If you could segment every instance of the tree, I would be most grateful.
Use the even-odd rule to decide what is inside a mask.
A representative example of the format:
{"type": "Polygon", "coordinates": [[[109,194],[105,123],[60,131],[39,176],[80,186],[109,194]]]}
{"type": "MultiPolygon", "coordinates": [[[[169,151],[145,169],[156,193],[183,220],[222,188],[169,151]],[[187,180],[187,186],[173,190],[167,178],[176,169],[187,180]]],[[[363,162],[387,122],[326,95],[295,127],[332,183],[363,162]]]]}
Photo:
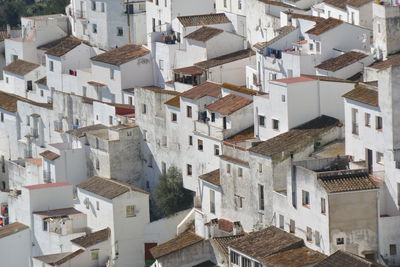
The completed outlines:
{"type": "Polygon", "coordinates": [[[156,204],[159,210],[164,216],[168,216],[173,214],[179,211],[192,207],[193,203],[193,197],[192,192],[184,188],[183,185],[182,175],[177,167],[172,166],[168,170],[166,174],[160,175],[159,179],[159,183],[156,189],[156,204]]]}

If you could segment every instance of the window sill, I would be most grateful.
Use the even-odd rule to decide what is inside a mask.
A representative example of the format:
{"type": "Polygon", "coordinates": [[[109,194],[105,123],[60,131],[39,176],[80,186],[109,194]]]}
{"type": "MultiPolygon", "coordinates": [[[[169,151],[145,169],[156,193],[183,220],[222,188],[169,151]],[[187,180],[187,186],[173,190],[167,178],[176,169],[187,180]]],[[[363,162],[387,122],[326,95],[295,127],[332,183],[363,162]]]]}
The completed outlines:
{"type": "Polygon", "coordinates": [[[303,207],[309,209],[310,209],[310,205],[304,205],[303,203],[303,207]]]}

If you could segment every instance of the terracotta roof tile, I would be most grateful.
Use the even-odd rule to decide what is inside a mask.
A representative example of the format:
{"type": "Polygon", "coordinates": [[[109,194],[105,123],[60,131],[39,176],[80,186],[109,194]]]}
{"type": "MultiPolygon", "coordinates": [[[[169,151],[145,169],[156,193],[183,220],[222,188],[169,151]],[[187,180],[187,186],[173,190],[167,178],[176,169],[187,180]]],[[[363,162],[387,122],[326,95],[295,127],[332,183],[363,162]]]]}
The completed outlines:
{"type": "Polygon", "coordinates": [[[355,7],[360,7],[368,3],[372,3],[374,1],[370,0],[348,0],[347,3],[347,5],[355,7]]]}
{"type": "Polygon", "coordinates": [[[333,82],[350,83],[357,83],[351,80],[348,80],[334,77],[319,75],[311,75],[301,74],[301,76],[303,76],[311,78],[315,80],[325,81],[329,82],[333,82]]]}
{"type": "Polygon", "coordinates": [[[394,65],[400,65],[400,53],[393,55],[388,57],[387,59],[383,61],[377,62],[369,66],[370,67],[378,70],[382,70],[390,67],[394,65]]]}
{"type": "Polygon", "coordinates": [[[336,127],[342,126],[341,125],[340,121],[334,118],[327,116],[323,115],[306,123],[287,132],[260,143],[257,145],[249,149],[249,151],[266,156],[271,157],[275,155],[282,155],[282,152],[287,152],[284,157],[281,157],[281,159],[291,156],[287,154],[294,152],[308,144],[313,143],[317,139],[324,133],[336,127]]]}
{"type": "Polygon", "coordinates": [[[271,45],[277,41],[281,39],[287,35],[295,30],[296,30],[296,28],[292,26],[283,26],[285,27],[281,27],[278,32],[278,35],[273,38],[270,40],[269,41],[256,43],[254,46],[256,49],[261,50],[271,45]]]}
{"type": "Polygon", "coordinates": [[[291,16],[292,18],[299,19],[307,20],[317,22],[322,22],[326,20],[324,18],[315,16],[302,14],[296,13],[294,13],[290,11],[285,11],[283,12],[291,16]]]}
{"type": "Polygon", "coordinates": [[[355,51],[348,51],[337,57],[328,59],[315,67],[317,68],[334,72],[355,63],[368,56],[367,54],[355,51]]]}
{"type": "Polygon", "coordinates": [[[3,91],[0,91],[0,109],[2,109],[6,110],[10,112],[16,112],[17,110],[17,105],[18,101],[20,101],[28,103],[36,106],[41,107],[48,109],[52,109],[52,104],[42,103],[35,102],[26,98],[16,95],[7,93],[3,91]]]}
{"type": "Polygon", "coordinates": [[[85,214],[79,211],[74,208],[70,207],[71,208],[66,208],[50,210],[46,210],[33,212],[33,214],[38,215],[42,217],[57,217],[73,215],[83,215],[85,214]]]}
{"type": "Polygon", "coordinates": [[[254,51],[250,49],[246,49],[244,50],[243,50],[228,54],[214,58],[196,63],[194,65],[203,69],[207,69],[222,65],[239,60],[243,59],[248,58],[255,55],[254,51]]]}
{"type": "Polygon", "coordinates": [[[141,57],[146,55],[150,53],[150,51],[144,47],[142,46],[131,44],[129,44],[103,53],[91,58],[92,61],[96,61],[101,62],[112,65],[119,66],[130,61],[141,57]]]}
{"type": "Polygon", "coordinates": [[[215,28],[203,26],[203,27],[200,28],[189,34],[185,36],[186,39],[190,39],[202,42],[205,42],[224,32],[223,30],[215,28]]]}
{"type": "Polygon", "coordinates": [[[48,188],[60,187],[67,186],[71,186],[71,184],[63,182],[58,182],[60,183],[55,183],[39,184],[27,186],[22,186],[25,188],[29,190],[34,190],[48,188]]]}
{"type": "Polygon", "coordinates": [[[179,109],[180,105],[180,96],[176,96],[165,102],[166,105],[168,105],[176,107],[178,107],[179,109]]]}
{"type": "Polygon", "coordinates": [[[324,260],[313,266],[316,267],[342,267],[346,266],[357,267],[383,267],[385,266],[378,263],[369,261],[367,259],[359,257],[359,256],[344,251],[338,250],[324,260]]]}
{"type": "Polygon", "coordinates": [[[203,180],[208,182],[217,186],[220,186],[220,169],[216,169],[216,170],[210,172],[199,176],[199,178],[203,180]]]}
{"type": "Polygon", "coordinates": [[[312,266],[328,257],[323,254],[306,247],[298,248],[278,253],[267,257],[261,260],[269,266],[280,267],[295,267],[312,266]]]}
{"type": "Polygon", "coordinates": [[[225,116],[230,115],[235,112],[247,106],[253,102],[252,100],[247,98],[232,94],[230,94],[218,100],[213,103],[206,106],[206,110],[207,109],[212,112],[220,113],[220,114],[225,116]]]}
{"type": "Polygon", "coordinates": [[[218,265],[210,261],[205,261],[207,262],[203,262],[199,264],[192,266],[195,267],[219,267],[218,265]]]}
{"type": "Polygon", "coordinates": [[[341,20],[333,18],[328,18],[323,21],[319,22],[311,29],[306,32],[306,33],[316,35],[320,35],[330,30],[335,28],[343,23],[341,20]]]}
{"type": "Polygon", "coordinates": [[[233,224],[235,224],[231,221],[221,218],[219,218],[218,221],[218,229],[219,229],[226,232],[231,233],[233,230],[233,224]]]}
{"type": "Polygon", "coordinates": [[[40,65],[35,63],[33,63],[19,59],[5,66],[3,70],[6,72],[12,73],[18,75],[23,76],[40,67],[40,65]]]}
{"type": "Polygon", "coordinates": [[[230,156],[224,155],[220,155],[219,157],[224,160],[227,161],[233,162],[233,163],[245,166],[250,166],[249,162],[248,161],[244,161],[230,156]]]}
{"type": "Polygon", "coordinates": [[[81,44],[85,44],[89,46],[91,45],[88,42],[78,39],[72,36],[68,36],[38,47],[38,49],[45,50],[46,54],[58,57],[60,57],[68,53],[81,44]]]}
{"type": "Polygon", "coordinates": [[[110,236],[110,230],[109,228],[105,228],[105,229],[94,232],[71,240],[71,242],[80,246],[84,248],[87,248],[94,245],[107,240],[110,236]]]}
{"type": "Polygon", "coordinates": [[[205,71],[202,69],[196,66],[190,66],[188,67],[180,68],[172,70],[174,71],[172,72],[184,74],[187,75],[200,75],[204,73],[205,71]]]}
{"type": "Polygon", "coordinates": [[[47,150],[43,152],[39,154],[39,155],[48,160],[52,161],[60,157],[61,156],[51,151],[47,150]]]}
{"type": "Polygon", "coordinates": [[[102,124],[94,124],[96,125],[92,125],[84,127],[78,128],[79,129],[68,130],[66,133],[73,135],[77,137],[81,137],[86,136],[86,134],[92,131],[96,131],[98,130],[105,129],[108,127],[102,124]]]}
{"type": "Polygon", "coordinates": [[[207,25],[220,24],[230,23],[231,22],[225,14],[226,13],[216,13],[214,14],[195,15],[189,16],[181,16],[177,17],[177,18],[181,23],[184,27],[199,26],[207,25]]]}
{"type": "Polygon", "coordinates": [[[213,97],[218,98],[221,96],[221,86],[218,84],[211,82],[205,82],[191,89],[186,91],[181,94],[181,97],[192,99],[197,99],[201,98],[205,96],[209,96],[213,97]]]}
{"type": "Polygon", "coordinates": [[[26,161],[27,162],[31,163],[37,166],[41,166],[42,164],[42,159],[40,158],[27,158],[26,161]]]}
{"type": "Polygon", "coordinates": [[[152,86],[145,86],[141,88],[143,89],[155,92],[156,93],[166,94],[175,95],[180,95],[180,92],[169,90],[163,89],[158,87],[152,86]]]}
{"type": "Polygon", "coordinates": [[[85,251],[84,249],[78,249],[77,251],[71,252],[61,253],[44,255],[40,256],[32,257],[34,258],[49,265],[53,266],[57,266],[62,264],[72,259],[85,251]]]}
{"type": "Polygon", "coordinates": [[[226,257],[228,257],[228,246],[230,242],[243,238],[245,236],[242,234],[238,235],[229,236],[219,237],[215,237],[211,239],[212,244],[214,244],[222,254],[226,257]]]}
{"type": "Polygon", "coordinates": [[[261,2],[265,4],[277,6],[285,7],[289,9],[292,9],[301,10],[301,9],[291,5],[283,3],[283,2],[268,0],[258,0],[261,2]]]}
{"type": "Polygon", "coordinates": [[[139,188],[133,186],[129,184],[113,179],[98,177],[94,176],[76,186],[79,188],[85,190],[103,197],[109,199],[113,199],[125,193],[130,191],[134,191],[146,194],[150,194],[148,192],[139,188]]]}
{"type": "Polygon", "coordinates": [[[187,230],[176,237],[170,240],[151,249],[150,251],[154,258],[158,259],[159,258],[170,254],[190,246],[198,243],[204,240],[203,238],[197,235],[191,230],[187,230]]]}
{"type": "Polygon", "coordinates": [[[287,84],[291,84],[303,82],[307,82],[317,80],[309,76],[302,75],[298,77],[285,78],[273,80],[273,82],[278,82],[287,84]]]}
{"type": "Polygon", "coordinates": [[[222,87],[230,90],[236,92],[249,95],[266,95],[267,93],[255,90],[250,89],[243,86],[239,86],[232,84],[224,82],[221,86],[222,87]]]}
{"type": "Polygon", "coordinates": [[[370,0],[324,0],[325,3],[335,7],[339,8],[343,10],[346,10],[346,6],[348,5],[354,7],[360,7],[368,3],[372,3],[374,1],[370,0]]]}
{"type": "Polygon", "coordinates": [[[271,255],[293,249],[300,248],[304,246],[304,242],[302,239],[275,227],[276,226],[272,226],[256,232],[253,232],[242,238],[233,241],[229,243],[229,247],[230,247],[244,254],[257,259],[261,261],[265,258],[271,255]]]}
{"type": "Polygon", "coordinates": [[[343,95],[343,97],[355,101],[372,106],[377,107],[379,106],[379,98],[378,91],[358,86],[356,88],[350,91],[343,95]]]}
{"type": "Polygon", "coordinates": [[[0,238],[6,237],[14,234],[26,229],[29,229],[29,226],[23,224],[18,222],[13,222],[15,223],[12,223],[2,227],[0,227],[0,238]]]}
{"type": "Polygon", "coordinates": [[[47,76],[44,77],[36,81],[35,83],[41,85],[47,86],[47,76]]]}
{"type": "Polygon", "coordinates": [[[341,170],[343,171],[338,171],[322,172],[317,174],[318,180],[320,184],[324,187],[326,191],[330,193],[343,192],[353,191],[366,190],[377,189],[378,187],[373,180],[369,175],[367,170],[341,170]]]}

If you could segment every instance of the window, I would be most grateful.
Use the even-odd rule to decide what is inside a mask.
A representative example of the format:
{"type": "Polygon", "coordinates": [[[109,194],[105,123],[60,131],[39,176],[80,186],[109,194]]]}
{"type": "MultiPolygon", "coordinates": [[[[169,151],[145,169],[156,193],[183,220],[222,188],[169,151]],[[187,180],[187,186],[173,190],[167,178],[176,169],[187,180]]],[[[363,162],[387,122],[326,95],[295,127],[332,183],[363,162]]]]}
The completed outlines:
{"type": "Polygon", "coordinates": [[[115,70],[114,69],[110,69],[110,79],[113,80],[114,80],[115,76],[115,70]]]}
{"type": "Polygon", "coordinates": [[[273,119],[272,120],[272,126],[274,130],[279,130],[279,120],[273,119]]]}
{"type": "Polygon", "coordinates": [[[391,244],[389,245],[390,255],[397,255],[397,251],[396,244],[391,244]]]}
{"type": "Polygon", "coordinates": [[[225,166],[227,166],[227,173],[230,174],[231,172],[231,165],[229,163],[225,166]]]}
{"type": "Polygon", "coordinates": [[[192,165],[188,164],[187,165],[187,175],[190,176],[192,175],[192,165]]]}
{"type": "Polygon", "coordinates": [[[147,112],[147,108],[146,104],[142,104],[142,114],[146,114],[147,112]]]}
{"type": "Polygon", "coordinates": [[[177,114],[175,113],[171,113],[171,120],[172,122],[176,122],[177,120],[177,114]]]}
{"type": "Polygon", "coordinates": [[[382,130],[383,126],[382,119],[382,117],[378,116],[376,116],[376,129],[378,130],[382,130]]]}
{"type": "Polygon", "coordinates": [[[152,18],[152,31],[155,32],[155,26],[156,28],[155,22],[155,18],[152,18]]]}
{"type": "Polygon", "coordinates": [[[292,69],[288,69],[287,72],[287,74],[288,78],[292,78],[293,76],[293,70],[292,69]]]}
{"type": "Polygon", "coordinates": [[[7,76],[5,80],[8,85],[9,82],[9,78],[7,76]]]}
{"type": "Polygon", "coordinates": [[[54,72],[54,61],[51,61],[50,59],[49,64],[49,70],[52,72],[54,72]]]}
{"type": "Polygon", "coordinates": [[[167,0],[164,0],[164,6],[167,7],[167,0]]]}
{"type": "Polygon", "coordinates": [[[309,43],[309,50],[312,51],[313,51],[313,43],[309,43]]]}
{"type": "Polygon", "coordinates": [[[165,162],[161,162],[162,170],[162,174],[166,174],[166,163],[165,162]]]}
{"type": "Polygon", "coordinates": [[[0,113],[0,121],[3,122],[4,122],[4,113],[0,113]]]}
{"type": "Polygon", "coordinates": [[[302,193],[302,205],[305,206],[309,206],[310,204],[310,199],[309,192],[303,190],[302,193]]]}
{"type": "Polygon", "coordinates": [[[155,3],[158,7],[159,4],[159,0],[156,0],[155,3]]]}
{"type": "Polygon", "coordinates": [[[159,69],[162,70],[164,69],[164,60],[161,60],[160,58],[159,63],[159,69]]]}
{"type": "Polygon", "coordinates": [[[322,214],[326,214],[326,202],[325,198],[321,198],[321,212],[322,214]]]}
{"type": "Polygon", "coordinates": [[[284,216],[283,215],[279,215],[279,228],[283,230],[284,230],[284,216]]]}
{"type": "Polygon", "coordinates": [[[193,137],[191,136],[189,136],[189,146],[192,146],[193,144],[193,137]]]}
{"type": "Polygon", "coordinates": [[[150,184],[149,181],[146,181],[146,188],[149,189],[150,188],[150,184]]]}
{"type": "Polygon", "coordinates": [[[123,36],[123,27],[117,27],[117,36],[123,36]]]}
{"type": "Polygon", "coordinates": [[[260,162],[258,165],[258,172],[261,173],[262,173],[262,165],[260,162]]]}
{"type": "Polygon", "coordinates": [[[153,156],[150,154],[149,156],[148,154],[147,165],[149,168],[153,168],[153,156]]]}
{"type": "Polygon", "coordinates": [[[128,97],[128,103],[129,105],[133,105],[133,97],[129,96],[128,97]]]}
{"type": "Polygon", "coordinates": [[[219,155],[220,153],[219,145],[214,145],[214,155],[219,155]]]}
{"type": "Polygon", "coordinates": [[[42,90],[40,90],[40,96],[43,97],[44,95],[44,91],[42,90]]]}
{"type": "Polygon", "coordinates": [[[215,122],[215,113],[211,113],[211,121],[214,122],[215,122]]]}
{"type": "Polygon", "coordinates": [[[358,123],[357,119],[358,115],[358,110],[354,108],[352,108],[352,134],[357,135],[358,135],[358,123]]]}
{"type": "Polygon", "coordinates": [[[96,169],[99,170],[100,170],[100,166],[99,159],[96,159],[96,169]]]}
{"type": "Polygon", "coordinates": [[[105,10],[105,4],[103,1],[101,4],[101,12],[103,12],[104,14],[105,10]]]}
{"type": "Polygon", "coordinates": [[[79,126],[79,119],[77,117],[75,120],[75,124],[73,125],[78,126],[79,126]]]}
{"type": "Polygon", "coordinates": [[[92,250],[91,253],[91,260],[96,261],[99,259],[99,251],[97,250],[92,250]]]}
{"type": "Polygon", "coordinates": [[[192,107],[191,106],[187,106],[186,109],[186,113],[188,118],[192,118],[192,107]]]}
{"type": "Polygon", "coordinates": [[[143,130],[143,140],[146,141],[147,141],[147,130],[143,130]]]}
{"type": "Polygon", "coordinates": [[[97,24],[92,24],[92,31],[95,35],[97,32],[97,24]]]}
{"type": "Polygon", "coordinates": [[[112,125],[113,125],[113,116],[109,116],[109,124],[112,125]]]}
{"type": "Polygon", "coordinates": [[[383,165],[384,163],[384,154],[379,152],[376,152],[376,163],[383,165]]]}
{"type": "Polygon", "coordinates": [[[321,52],[321,43],[320,42],[316,42],[316,52],[319,53],[321,52]]]}
{"type": "Polygon", "coordinates": [[[344,243],[344,238],[336,238],[336,244],[339,245],[343,245],[344,243]]]}
{"type": "Polygon", "coordinates": [[[227,0],[223,0],[223,4],[224,8],[227,8],[227,0]]]}
{"type": "Polygon", "coordinates": [[[289,229],[290,233],[295,233],[295,221],[294,220],[290,220],[289,229]]]}
{"type": "Polygon", "coordinates": [[[214,191],[210,189],[210,213],[215,214],[215,191],[214,191]]]}
{"type": "Polygon", "coordinates": [[[275,73],[270,73],[270,80],[276,80],[277,78],[277,74],[275,73]]]}
{"type": "Polygon", "coordinates": [[[265,206],[264,208],[264,186],[262,185],[258,185],[258,192],[259,206],[259,210],[264,210],[265,206]]]}
{"type": "Polygon", "coordinates": [[[238,265],[239,265],[239,255],[236,253],[232,251],[230,253],[230,259],[231,263],[238,265]]]}
{"type": "Polygon", "coordinates": [[[91,2],[92,6],[91,4],[92,10],[92,11],[96,11],[96,2],[94,1],[91,2]]]}
{"type": "Polygon", "coordinates": [[[243,177],[243,169],[240,167],[238,167],[238,175],[239,177],[243,177]]]}
{"type": "Polygon", "coordinates": [[[369,113],[365,113],[365,125],[366,127],[370,127],[371,125],[370,126],[370,121],[371,115],[369,113]]]}
{"type": "Polygon", "coordinates": [[[99,147],[99,140],[96,136],[95,143],[95,148],[98,149],[99,147]]]}
{"type": "Polygon", "coordinates": [[[198,140],[198,149],[199,151],[203,151],[203,141],[199,139],[198,140]]]}
{"type": "Polygon", "coordinates": [[[100,208],[100,206],[99,201],[96,201],[96,209],[99,210],[100,208]]]}
{"type": "Polygon", "coordinates": [[[48,229],[48,224],[46,220],[43,220],[43,231],[47,231],[48,229]]]}
{"type": "Polygon", "coordinates": [[[287,96],[283,95],[281,97],[282,102],[286,102],[286,97],[287,96]]]}
{"type": "Polygon", "coordinates": [[[242,256],[241,259],[242,257],[242,263],[241,267],[251,267],[252,263],[251,265],[251,260],[247,258],[242,256]]]}
{"type": "Polygon", "coordinates": [[[238,0],[238,9],[241,10],[242,8],[242,0],[238,0]]]}
{"type": "Polygon", "coordinates": [[[18,60],[19,56],[18,58],[18,55],[12,55],[12,60],[11,61],[13,62],[17,60],[18,60]]]}
{"type": "Polygon", "coordinates": [[[163,147],[167,147],[168,145],[168,143],[167,136],[162,136],[162,145],[163,147]]]}
{"type": "Polygon", "coordinates": [[[381,31],[381,27],[380,23],[377,23],[378,33],[382,32],[381,31]]]}
{"type": "Polygon", "coordinates": [[[320,233],[317,231],[316,230],[314,236],[315,234],[315,242],[316,246],[320,247],[320,233]]]}
{"type": "Polygon", "coordinates": [[[235,196],[235,204],[236,208],[241,208],[239,209],[243,208],[243,200],[244,198],[240,196],[236,195],[235,196]]]}
{"type": "Polygon", "coordinates": [[[308,242],[312,242],[312,229],[309,227],[307,227],[306,230],[307,230],[306,234],[306,238],[308,242]]]}
{"type": "Polygon", "coordinates": [[[260,116],[258,116],[259,118],[259,125],[263,127],[265,127],[265,116],[258,115],[260,116]]]}
{"type": "Polygon", "coordinates": [[[126,217],[131,217],[135,216],[135,206],[133,205],[129,205],[127,206],[126,207],[126,217]]]}
{"type": "Polygon", "coordinates": [[[86,86],[82,86],[82,88],[83,96],[86,97],[87,93],[87,87],[86,86]]]}

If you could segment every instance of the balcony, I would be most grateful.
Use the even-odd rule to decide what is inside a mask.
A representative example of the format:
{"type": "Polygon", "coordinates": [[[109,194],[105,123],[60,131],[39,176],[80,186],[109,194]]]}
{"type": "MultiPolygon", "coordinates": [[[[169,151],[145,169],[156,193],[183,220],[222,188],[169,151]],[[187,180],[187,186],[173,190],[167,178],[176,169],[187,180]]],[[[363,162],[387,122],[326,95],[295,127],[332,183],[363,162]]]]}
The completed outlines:
{"type": "Polygon", "coordinates": [[[199,133],[205,135],[221,140],[224,140],[227,136],[226,137],[226,132],[224,129],[209,125],[209,124],[202,121],[195,121],[194,124],[194,131],[199,133]]]}

